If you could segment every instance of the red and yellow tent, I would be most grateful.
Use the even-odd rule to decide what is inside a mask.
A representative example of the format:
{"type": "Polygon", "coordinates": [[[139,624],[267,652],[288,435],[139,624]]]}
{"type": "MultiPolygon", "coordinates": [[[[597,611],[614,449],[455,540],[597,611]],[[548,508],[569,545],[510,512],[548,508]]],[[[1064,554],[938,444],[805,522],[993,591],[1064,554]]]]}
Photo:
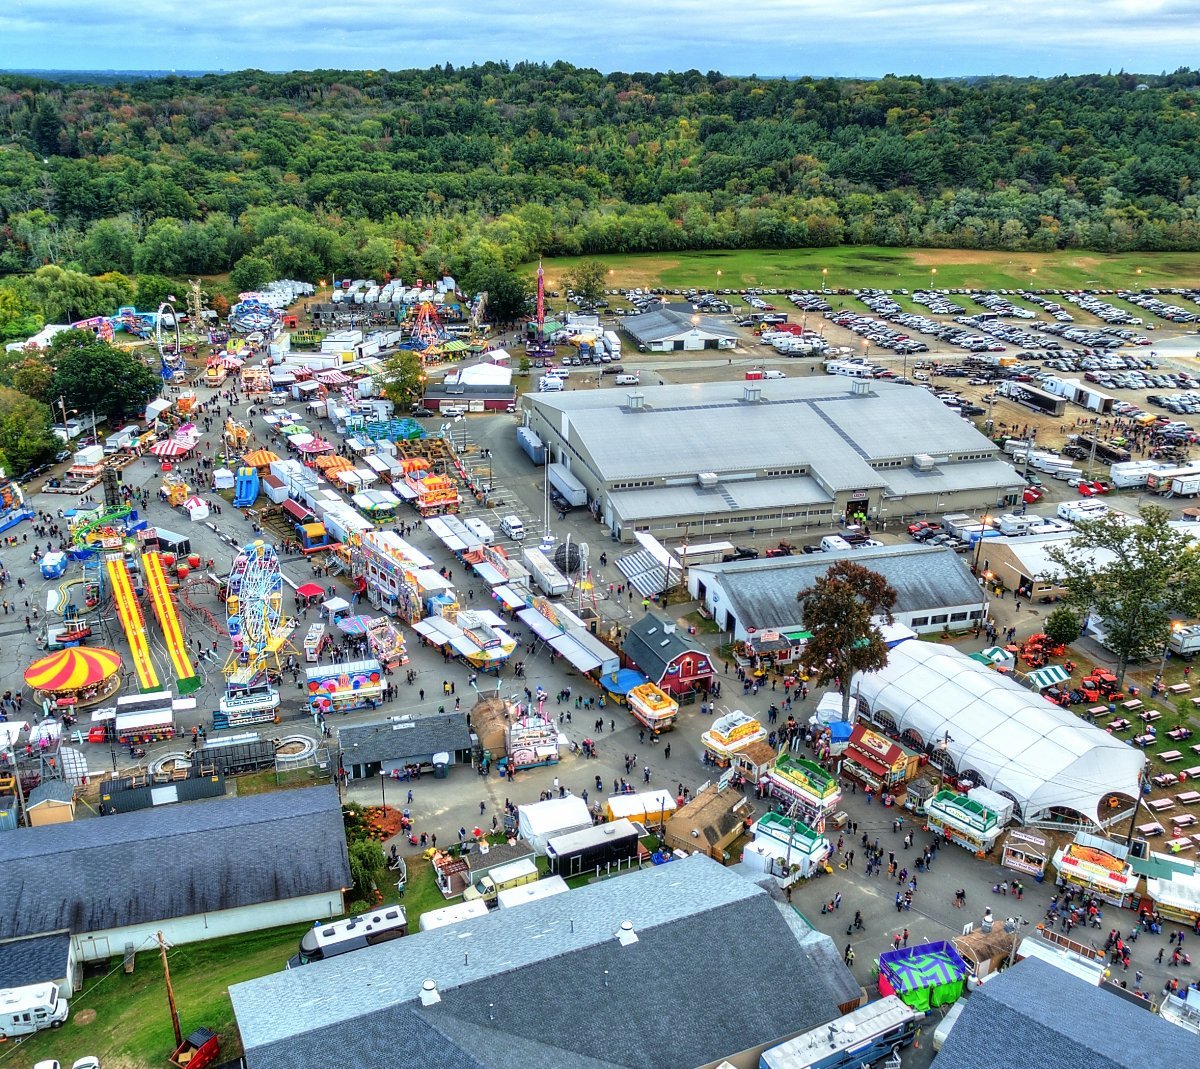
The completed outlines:
{"type": "Polygon", "coordinates": [[[53,653],[31,664],[24,674],[25,683],[33,690],[48,692],[66,692],[75,691],[98,684],[110,678],[120,669],[122,662],[119,654],[112,650],[100,648],[70,647],[53,653]]]}

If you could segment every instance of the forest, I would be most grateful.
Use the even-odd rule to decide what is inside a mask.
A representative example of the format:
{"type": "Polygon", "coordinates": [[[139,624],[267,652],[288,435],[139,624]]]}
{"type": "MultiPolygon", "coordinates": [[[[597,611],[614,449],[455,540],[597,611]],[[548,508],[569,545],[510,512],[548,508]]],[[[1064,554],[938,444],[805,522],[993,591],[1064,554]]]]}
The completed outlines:
{"type": "Polygon", "coordinates": [[[1106,252],[1200,248],[1200,73],[952,80],[890,76],[876,80],[761,79],[700,72],[608,74],[570,65],[492,64],[402,71],[262,73],[64,83],[0,74],[0,274],[18,275],[52,264],[90,275],[219,276],[249,257],[258,271],[314,280],[332,273],[371,277],[510,270],[542,254],[549,256],[694,249],[797,248],[852,244],[1044,251],[1073,248],[1106,252]]]}

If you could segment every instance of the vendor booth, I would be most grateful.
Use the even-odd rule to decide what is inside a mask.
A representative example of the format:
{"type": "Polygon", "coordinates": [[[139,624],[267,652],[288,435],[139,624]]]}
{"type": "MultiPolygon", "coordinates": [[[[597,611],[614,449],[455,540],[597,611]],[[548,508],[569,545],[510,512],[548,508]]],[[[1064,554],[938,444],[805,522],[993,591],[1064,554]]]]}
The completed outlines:
{"type": "Polygon", "coordinates": [[[1003,845],[1001,865],[1017,872],[1033,876],[1039,883],[1043,880],[1049,853],[1049,843],[1045,837],[1032,831],[1021,829],[1011,829],[1003,845]]]}
{"type": "Polygon", "coordinates": [[[940,790],[925,806],[927,827],[948,843],[953,843],[978,853],[990,853],[1002,831],[997,814],[980,803],[964,795],[948,790],[940,790]]]}
{"type": "Polygon", "coordinates": [[[743,852],[743,862],[764,866],[761,870],[776,876],[787,878],[794,874],[807,879],[823,864],[832,851],[827,837],[800,821],[772,812],[764,815],[751,827],[752,841],[743,852]]]}
{"type": "Polygon", "coordinates": [[[710,728],[701,735],[701,742],[712,763],[723,768],[729,766],[735,753],[753,742],[767,740],[768,734],[758,720],[740,711],[731,711],[714,720],[710,728]]]}
{"type": "Polygon", "coordinates": [[[627,703],[635,719],[656,735],[673,728],[679,709],[678,703],[653,683],[647,682],[631,689],[626,696],[627,703]]]}
{"type": "Polygon", "coordinates": [[[920,762],[917,754],[863,723],[855,725],[842,756],[842,774],[858,781],[863,787],[885,794],[901,794],[906,782],[917,774],[920,762]]]}
{"type": "Polygon", "coordinates": [[[816,831],[824,831],[826,817],[835,810],[842,796],[836,776],[812,761],[785,753],[779,755],[766,777],[765,784],[768,793],[790,806],[796,806],[798,816],[816,831]]]}
{"type": "Polygon", "coordinates": [[[1128,850],[1124,845],[1086,832],[1078,832],[1073,842],[1054,853],[1054,864],[1063,880],[1076,887],[1081,888],[1114,905],[1125,907],[1130,903],[1136,891],[1138,879],[1128,861],[1128,850]]]}
{"type": "Polygon", "coordinates": [[[895,995],[911,1008],[923,1012],[955,1002],[963,993],[968,970],[962,958],[949,942],[939,941],[886,952],[880,955],[878,989],[881,995],[895,995]]]}
{"type": "Polygon", "coordinates": [[[330,714],[364,708],[375,708],[381,705],[384,687],[382,667],[377,660],[370,659],[360,661],[310,668],[306,674],[310,708],[313,713],[330,714]]]}
{"type": "Polygon", "coordinates": [[[558,725],[549,718],[529,712],[518,716],[508,724],[506,735],[506,762],[516,771],[557,763],[560,757],[558,725]]]}
{"type": "Polygon", "coordinates": [[[605,806],[604,812],[608,821],[626,819],[640,823],[647,827],[664,825],[678,809],[677,801],[670,791],[660,789],[647,792],[618,794],[609,798],[605,806]]]}

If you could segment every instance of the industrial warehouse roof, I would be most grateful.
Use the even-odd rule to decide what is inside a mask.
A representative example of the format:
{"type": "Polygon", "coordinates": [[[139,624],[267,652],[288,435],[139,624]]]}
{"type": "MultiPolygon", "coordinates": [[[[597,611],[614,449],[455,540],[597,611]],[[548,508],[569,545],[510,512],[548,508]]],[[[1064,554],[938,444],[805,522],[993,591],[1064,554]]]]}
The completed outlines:
{"type": "Polygon", "coordinates": [[[795,596],[812,585],[836,560],[847,559],[882,575],[898,594],[894,611],[902,613],[977,604],[983,600],[983,592],[960,556],[951,549],[916,545],[899,545],[831,553],[698,565],[691,566],[691,573],[704,572],[716,576],[732,613],[744,627],[760,630],[794,627],[802,624],[802,609],[795,596]]]}
{"type": "Polygon", "coordinates": [[[334,787],[317,787],[236,798],[169,804],[131,813],[10,831],[3,836],[4,863],[0,868],[0,898],[7,906],[0,915],[0,939],[67,930],[77,936],[116,928],[328,892],[340,903],[339,889],[351,884],[340,802],[334,787]]]}
{"type": "MultiPolygon", "coordinates": [[[[625,521],[648,520],[698,513],[717,514],[736,513],[751,509],[763,509],[775,514],[798,507],[824,504],[829,506],[834,498],[814,479],[805,475],[784,478],[758,479],[722,482],[717,487],[704,487],[695,483],[679,486],[658,486],[636,490],[611,491],[609,498],[615,510],[625,521]]],[[[877,486],[881,480],[873,477],[867,485],[877,486]]]]}
{"type": "Polygon", "coordinates": [[[465,712],[394,718],[383,722],[341,727],[337,733],[345,766],[399,761],[445,752],[453,753],[470,748],[471,740],[465,712]]]}
{"type": "Polygon", "coordinates": [[[1063,1065],[1086,1066],[1090,1069],[1168,1069],[1200,1059],[1200,1037],[1115,994],[1088,983],[1038,959],[1029,957],[973,991],[934,1062],[934,1069],[1058,1069],[1063,1065]]]}
{"type": "Polygon", "coordinates": [[[305,1069],[316,1064],[365,1069],[392,1063],[401,1049],[406,1064],[505,1069],[520,1065],[532,1069],[692,1069],[769,1041],[819,1026],[835,1017],[841,988],[825,976],[830,963],[802,947],[801,936],[765,891],[709,859],[693,856],[445,927],[236,985],[230,991],[249,1069],[305,1069]],[[696,997],[696,986],[681,979],[696,974],[698,947],[721,947],[721,969],[756,980],[722,988],[719,1013],[696,997]],[[440,1001],[424,1006],[419,994],[426,979],[434,982],[440,1001]],[[615,936],[624,920],[630,921],[637,940],[624,946],[615,936]]]}
{"type": "MultiPolygon", "coordinates": [[[[569,436],[603,483],[638,477],[667,478],[701,473],[734,474],[776,469],[787,474],[805,466],[832,489],[863,489],[885,485],[898,469],[873,469],[871,461],[909,461],[918,454],[970,456],[974,461],[999,457],[996,446],[925,390],[880,381],[868,382],[836,376],[812,376],[748,383],[743,380],[629,389],[619,388],[531,395],[528,402],[557,429],[569,424],[569,436]],[[629,409],[630,393],[645,399],[642,409],[629,409]],[[758,390],[759,401],[744,400],[746,389],[758,390]],[[868,390],[862,395],[851,394],[856,384],[868,390]]],[[[958,465],[949,462],[938,466],[944,478],[958,465]]],[[[1022,482],[1013,472],[1012,485],[1022,482]]]]}
{"type": "Polygon", "coordinates": [[[695,330],[702,336],[721,339],[738,337],[736,331],[712,318],[675,308],[665,307],[638,315],[625,317],[620,325],[639,344],[646,345],[681,337],[695,330]]]}

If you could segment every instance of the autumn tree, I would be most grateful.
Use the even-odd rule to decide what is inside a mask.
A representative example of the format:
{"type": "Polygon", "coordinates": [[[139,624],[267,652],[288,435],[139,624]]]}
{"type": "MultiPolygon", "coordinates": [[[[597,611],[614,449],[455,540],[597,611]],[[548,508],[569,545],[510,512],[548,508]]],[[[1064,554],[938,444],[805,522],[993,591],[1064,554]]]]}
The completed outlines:
{"type": "Polygon", "coordinates": [[[600,261],[593,259],[586,259],[579,262],[574,269],[564,275],[564,284],[587,304],[593,304],[604,296],[607,277],[607,270],[600,261]]]}
{"type": "Polygon", "coordinates": [[[1067,590],[1067,602],[1082,618],[1090,614],[1099,621],[1107,648],[1115,655],[1118,680],[1122,682],[1128,665],[1159,656],[1169,640],[1173,615],[1195,616],[1200,610],[1200,553],[1189,535],[1177,531],[1169,525],[1170,512],[1158,506],[1144,505],[1133,522],[1124,514],[1113,512],[1094,520],[1077,521],[1075,534],[1065,546],[1048,549],[1047,556],[1057,566],[1058,580],[1067,590]]]}
{"type": "Polygon", "coordinates": [[[425,378],[420,356],[412,350],[402,349],[393,355],[385,362],[383,372],[383,389],[385,396],[398,407],[406,410],[420,401],[424,394],[425,378]]]}
{"type": "Polygon", "coordinates": [[[803,625],[810,635],[805,648],[805,661],[820,668],[823,675],[834,677],[841,689],[843,720],[850,720],[850,681],[855,672],[879,671],[888,663],[888,650],[879,627],[880,621],[890,624],[897,594],[883,576],[849,560],[840,560],[832,565],[811,587],[798,593],[797,598],[803,608],[803,625]]]}

